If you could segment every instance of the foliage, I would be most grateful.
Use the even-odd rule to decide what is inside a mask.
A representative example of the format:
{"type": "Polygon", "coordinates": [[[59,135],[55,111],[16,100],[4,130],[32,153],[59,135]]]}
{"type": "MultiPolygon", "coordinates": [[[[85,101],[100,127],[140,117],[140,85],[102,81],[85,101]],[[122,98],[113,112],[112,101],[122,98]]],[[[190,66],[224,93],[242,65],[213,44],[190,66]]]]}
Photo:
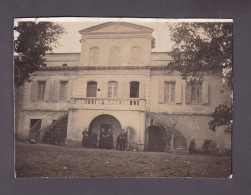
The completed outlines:
{"type": "Polygon", "coordinates": [[[229,125],[231,124],[232,116],[232,108],[227,106],[228,105],[220,105],[216,107],[214,113],[212,114],[213,120],[212,119],[209,123],[209,126],[211,130],[215,131],[215,128],[218,126],[225,125],[229,125]]]}
{"type": "Polygon", "coordinates": [[[202,147],[202,153],[207,154],[215,154],[218,152],[218,148],[217,150],[216,146],[212,141],[212,140],[205,139],[205,140],[202,147]]]}
{"type": "Polygon", "coordinates": [[[171,52],[172,60],[169,65],[170,70],[177,70],[181,72],[183,79],[187,79],[188,76],[198,77],[202,76],[204,72],[210,71],[214,72],[223,71],[225,75],[228,79],[231,86],[232,78],[232,23],[207,23],[203,22],[199,23],[191,22],[193,23],[176,23],[170,27],[171,35],[171,40],[175,43],[171,52]]]}
{"type": "Polygon", "coordinates": [[[194,138],[190,143],[189,148],[189,152],[190,154],[197,153],[196,146],[194,138]]]}
{"type": "Polygon", "coordinates": [[[14,59],[14,72],[15,78],[14,76],[15,87],[21,86],[24,82],[29,80],[30,74],[39,69],[40,66],[46,66],[44,57],[47,51],[52,51],[52,48],[58,44],[57,41],[60,36],[64,31],[63,27],[57,24],[50,22],[41,22],[37,23],[33,22],[19,22],[17,26],[14,29],[18,35],[17,39],[14,42],[14,52],[15,50],[14,59]]]}

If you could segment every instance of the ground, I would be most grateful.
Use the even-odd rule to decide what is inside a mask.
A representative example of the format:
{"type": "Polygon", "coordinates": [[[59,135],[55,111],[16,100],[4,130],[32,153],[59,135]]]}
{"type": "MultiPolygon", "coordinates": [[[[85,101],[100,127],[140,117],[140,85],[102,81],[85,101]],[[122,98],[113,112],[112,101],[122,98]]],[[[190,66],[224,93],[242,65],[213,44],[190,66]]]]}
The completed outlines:
{"type": "Polygon", "coordinates": [[[165,153],[142,152],[124,151],[92,149],[78,148],[72,148],[64,146],[57,146],[42,144],[32,144],[21,142],[16,142],[15,163],[16,177],[191,177],[228,178],[231,174],[231,157],[223,156],[190,155],[177,155],[165,153]]]}

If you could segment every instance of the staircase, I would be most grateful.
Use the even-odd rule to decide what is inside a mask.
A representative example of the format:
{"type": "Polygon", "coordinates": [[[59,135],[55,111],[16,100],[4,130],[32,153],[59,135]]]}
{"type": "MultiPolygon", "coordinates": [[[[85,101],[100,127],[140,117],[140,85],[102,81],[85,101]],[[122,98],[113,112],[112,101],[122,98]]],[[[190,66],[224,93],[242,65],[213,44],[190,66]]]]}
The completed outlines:
{"type": "Polygon", "coordinates": [[[175,130],[173,136],[173,149],[174,153],[179,154],[188,154],[187,145],[186,139],[185,138],[180,132],[180,131],[175,130]]]}
{"type": "Polygon", "coordinates": [[[42,138],[42,143],[50,144],[55,145],[62,145],[65,143],[65,139],[67,135],[67,128],[68,118],[68,114],[66,114],[55,121],[50,125],[44,129],[44,135],[42,138]]]}

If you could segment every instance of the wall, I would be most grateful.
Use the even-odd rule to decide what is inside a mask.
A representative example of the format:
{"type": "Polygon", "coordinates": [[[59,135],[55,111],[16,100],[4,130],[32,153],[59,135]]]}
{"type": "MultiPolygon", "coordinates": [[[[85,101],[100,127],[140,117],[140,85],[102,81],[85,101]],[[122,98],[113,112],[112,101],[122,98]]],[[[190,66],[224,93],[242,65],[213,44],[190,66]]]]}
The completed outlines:
{"type": "Polygon", "coordinates": [[[54,53],[52,54],[46,54],[45,57],[46,61],[45,62],[47,66],[47,67],[58,66],[62,66],[63,64],[67,64],[67,66],[77,66],[79,65],[80,53],[54,53]]]}
{"type": "Polygon", "coordinates": [[[16,133],[19,138],[22,139],[26,140],[29,138],[30,130],[30,120],[33,119],[42,119],[41,128],[43,128],[51,124],[53,120],[58,120],[59,118],[60,117],[67,113],[67,111],[57,111],[55,112],[51,111],[37,110],[31,111],[33,110],[21,110],[19,115],[18,128],[16,129],[16,133]]]}
{"type": "Polygon", "coordinates": [[[104,114],[113,116],[114,117],[118,120],[120,124],[123,129],[127,129],[130,128],[134,130],[133,134],[134,135],[129,138],[131,138],[130,142],[132,145],[136,145],[139,141],[143,142],[145,126],[145,114],[144,112],[134,111],[116,111],[108,110],[88,110],[74,109],[70,109],[69,111],[68,124],[68,128],[67,137],[68,143],[77,142],[78,142],[79,146],[82,139],[82,132],[84,128],[88,128],[91,122],[97,117],[104,114]]]}
{"type": "MultiPolygon", "coordinates": [[[[208,88],[207,92],[208,94],[206,103],[197,104],[185,103],[186,95],[186,81],[181,79],[180,74],[176,72],[172,73],[162,70],[151,71],[150,86],[150,112],[160,112],[158,113],[164,112],[170,114],[212,114],[216,106],[223,103],[226,99],[221,91],[223,89],[222,76],[220,75],[207,75],[203,77],[203,82],[208,82],[208,88]],[[171,81],[180,82],[180,87],[177,89],[175,89],[178,95],[181,97],[179,102],[173,103],[160,103],[160,95],[161,93],[160,82],[164,83],[166,81],[171,81]]],[[[163,94],[163,88],[162,91],[163,94]]]]}
{"type": "MultiPolygon", "coordinates": [[[[120,60],[117,65],[117,66],[121,66],[134,65],[136,64],[130,64],[131,52],[131,48],[135,46],[137,46],[141,47],[141,63],[136,65],[144,66],[149,65],[150,65],[151,53],[151,40],[150,35],[145,35],[142,37],[135,37],[135,35],[130,35],[124,36],[120,35],[119,37],[108,37],[106,36],[102,38],[91,38],[84,36],[82,38],[82,47],[81,52],[80,63],[85,66],[89,66],[89,52],[90,48],[94,47],[98,47],[99,49],[99,61],[98,65],[101,66],[107,66],[109,65],[110,57],[110,48],[113,46],[118,46],[120,49],[120,60]]],[[[99,36],[94,36],[97,37],[99,36]]]]}

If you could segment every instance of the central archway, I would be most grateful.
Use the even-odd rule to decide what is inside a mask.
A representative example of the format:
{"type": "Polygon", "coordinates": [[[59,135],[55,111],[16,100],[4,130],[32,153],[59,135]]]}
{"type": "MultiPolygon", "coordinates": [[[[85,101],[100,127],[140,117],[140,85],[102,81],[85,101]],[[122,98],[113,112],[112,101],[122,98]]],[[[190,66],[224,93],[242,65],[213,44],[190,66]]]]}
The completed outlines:
{"type": "Polygon", "coordinates": [[[109,130],[110,129],[112,133],[112,137],[113,147],[109,149],[115,149],[116,147],[116,140],[118,136],[121,132],[122,131],[122,127],[118,119],[111,115],[107,114],[102,114],[100,115],[95,117],[90,123],[88,130],[89,136],[92,137],[95,135],[97,136],[97,144],[100,149],[105,148],[104,146],[100,145],[100,141],[101,129],[103,129],[103,131],[108,132],[109,130]]]}

